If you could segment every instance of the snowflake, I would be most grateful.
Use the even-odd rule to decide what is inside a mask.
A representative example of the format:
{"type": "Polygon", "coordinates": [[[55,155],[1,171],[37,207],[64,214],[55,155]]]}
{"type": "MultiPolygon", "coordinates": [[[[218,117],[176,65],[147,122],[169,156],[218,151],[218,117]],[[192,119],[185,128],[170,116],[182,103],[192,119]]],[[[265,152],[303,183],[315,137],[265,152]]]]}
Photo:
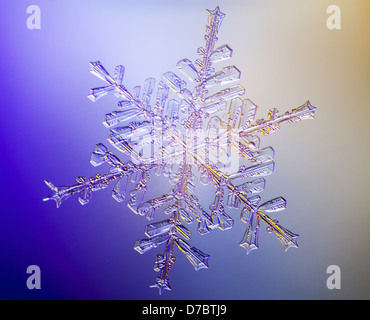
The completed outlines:
{"type": "Polygon", "coordinates": [[[169,219],[149,224],[145,228],[146,239],[136,241],[134,249],[142,254],[163,244],[165,248],[163,253],[156,256],[154,270],[160,273],[152,287],[158,288],[161,295],[164,290],[171,290],[169,272],[176,260],[174,252],[177,247],[196,269],[208,268],[209,255],[188,243],[192,232],[182,223],[191,224],[195,219],[198,223],[197,232],[203,235],[215,229],[227,230],[233,227],[234,221],[225,211],[225,205],[233,210],[242,208],[240,218],[246,225],[246,231],[239,245],[245,249],[248,254],[259,247],[259,231],[261,222],[267,225],[267,232],[276,234],[286,250],[292,247],[298,247],[297,240],[299,236],[280,225],[278,221],[271,218],[269,214],[284,210],[287,202],[282,196],[260,204],[261,198],[257,193],[264,191],[266,182],[264,178],[274,171],[274,150],[270,147],[260,149],[260,135],[266,135],[278,131],[283,123],[291,123],[314,118],[316,109],[308,102],[279,116],[277,108],[271,109],[266,119],[255,119],[257,107],[251,100],[244,98],[245,90],[240,84],[233,84],[240,79],[241,73],[235,66],[228,66],[216,71],[212,66],[231,58],[232,50],[227,44],[215,48],[218,32],[225,15],[218,8],[208,11],[208,23],[206,27],[205,46],[197,50],[200,58],[193,63],[188,59],[181,59],[176,65],[186,82],[173,72],[166,72],[158,84],[155,102],[150,100],[155,87],[155,81],[152,77],[145,81],[142,91],[139,85],[130,92],[123,84],[124,66],[117,66],[113,78],[99,61],[90,63],[91,73],[106,82],[106,86],[92,89],[89,98],[94,102],[112,91],[119,99],[118,109],[106,115],[103,124],[110,129],[108,140],[115,148],[131,159],[123,162],[103,144],[97,144],[91,156],[91,165],[96,166],[106,163],[110,165],[109,173],[88,178],[78,176],[76,185],[57,187],[45,180],[54,193],[43,201],[54,199],[58,207],[73,194],[78,194],[81,205],[89,203],[92,192],[104,189],[115,180],[112,196],[117,202],[124,202],[128,185],[133,183],[134,187],[126,204],[135,214],[145,215],[148,220],[153,220],[157,210],[162,206],[169,219]],[[144,201],[151,173],[165,176],[173,186],[168,193],[148,201],[144,201]],[[204,185],[213,184],[216,188],[214,200],[208,213],[193,192],[198,182],[204,185]],[[250,164],[241,166],[239,161],[250,164]]]}

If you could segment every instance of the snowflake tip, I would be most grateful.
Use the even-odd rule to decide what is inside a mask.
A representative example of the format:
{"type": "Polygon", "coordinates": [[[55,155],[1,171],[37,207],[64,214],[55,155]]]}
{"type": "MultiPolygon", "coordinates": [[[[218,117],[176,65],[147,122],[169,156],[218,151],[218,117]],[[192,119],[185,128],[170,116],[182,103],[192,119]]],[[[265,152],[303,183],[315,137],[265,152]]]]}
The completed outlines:
{"type": "Polygon", "coordinates": [[[254,250],[258,249],[258,246],[255,244],[250,244],[246,242],[242,242],[244,243],[240,243],[239,246],[243,247],[246,251],[247,255],[248,255],[254,250]]]}
{"type": "Polygon", "coordinates": [[[53,194],[48,197],[44,198],[43,197],[43,201],[55,200],[57,208],[59,208],[62,202],[63,198],[63,196],[60,196],[60,192],[59,188],[53,185],[54,184],[47,180],[44,180],[45,184],[53,191],[53,194]]]}
{"type": "Polygon", "coordinates": [[[165,290],[171,291],[172,289],[168,280],[169,279],[163,279],[157,276],[156,281],[152,286],[151,284],[150,288],[157,288],[159,289],[159,293],[161,296],[164,291],[165,290]]]}

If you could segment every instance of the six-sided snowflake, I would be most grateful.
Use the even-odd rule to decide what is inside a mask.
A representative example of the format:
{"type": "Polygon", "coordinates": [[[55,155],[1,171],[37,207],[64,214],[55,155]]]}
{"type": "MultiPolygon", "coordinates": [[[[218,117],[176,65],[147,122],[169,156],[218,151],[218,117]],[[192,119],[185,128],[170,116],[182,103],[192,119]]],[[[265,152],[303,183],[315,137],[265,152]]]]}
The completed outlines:
{"type": "Polygon", "coordinates": [[[184,253],[195,269],[208,268],[209,256],[188,243],[191,233],[183,224],[197,220],[199,233],[203,235],[217,228],[224,230],[232,228],[234,221],[225,211],[225,205],[230,208],[242,208],[240,218],[248,226],[240,244],[248,253],[259,246],[259,230],[261,221],[267,225],[267,231],[276,234],[286,250],[297,245],[298,236],[280,225],[278,221],[272,219],[268,214],[285,209],[286,201],[282,196],[260,204],[261,197],[256,194],[264,190],[266,182],[263,177],[271,174],[274,169],[274,150],[270,147],[260,149],[259,134],[266,135],[279,130],[282,123],[290,123],[314,118],[316,109],[309,102],[280,116],[277,109],[270,110],[267,119],[255,119],[257,107],[251,100],[242,98],[246,90],[239,84],[232,84],[240,79],[240,71],[234,66],[227,66],[216,72],[212,65],[230,59],[233,50],[226,44],[215,49],[219,29],[225,15],[217,8],[212,11],[207,9],[208,17],[205,39],[206,46],[197,50],[200,57],[194,64],[188,59],[178,61],[177,68],[186,78],[187,82],[172,72],[166,72],[159,83],[155,101],[150,100],[155,87],[155,79],[146,79],[143,89],[136,87],[130,93],[123,84],[124,66],[117,66],[112,78],[99,61],[91,63],[91,72],[105,82],[107,86],[92,89],[89,98],[94,101],[111,92],[121,99],[118,105],[118,110],[106,115],[103,124],[110,129],[109,142],[117,149],[130,157],[130,161],[123,162],[102,144],[97,144],[91,158],[91,162],[95,167],[107,162],[111,167],[109,173],[89,178],[79,177],[75,186],[55,187],[52,183],[45,181],[54,193],[44,200],[55,200],[58,208],[69,196],[78,193],[81,205],[90,202],[92,192],[106,188],[111,182],[117,181],[112,193],[113,198],[120,202],[124,201],[129,183],[134,183],[127,205],[135,214],[145,215],[148,220],[152,220],[158,207],[164,206],[168,219],[147,225],[145,231],[147,238],[136,241],[135,250],[142,254],[162,244],[166,247],[163,254],[157,255],[154,270],[160,273],[152,287],[158,287],[160,295],[164,290],[171,290],[168,274],[175,261],[174,251],[177,247],[184,253]],[[143,201],[151,173],[167,176],[173,187],[166,195],[147,201],[143,201]],[[212,183],[216,186],[215,198],[209,212],[204,209],[193,192],[198,181],[205,185],[212,183]],[[239,166],[239,160],[251,164],[239,166]]]}

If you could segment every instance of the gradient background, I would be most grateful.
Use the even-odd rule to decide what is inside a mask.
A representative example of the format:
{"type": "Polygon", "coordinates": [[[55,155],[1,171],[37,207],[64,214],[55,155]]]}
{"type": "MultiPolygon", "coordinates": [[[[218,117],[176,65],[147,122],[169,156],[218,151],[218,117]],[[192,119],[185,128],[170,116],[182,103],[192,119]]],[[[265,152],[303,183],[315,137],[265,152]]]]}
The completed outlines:
{"type": "MultiPolygon", "coordinates": [[[[31,3],[41,6],[42,30],[28,30],[26,26],[28,1],[1,0],[0,4],[1,78],[0,139],[1,143],[0,224],[0,297],[4,299],[370,299],[369,173],[370,29],[369,0],[292,0],[188,1],[36,0],[31,3]],[[117,63],[126,66],[125,85],[130,89],[150,77],[159,78],[164,72],[175,69],[176,62],[185,57],[195,60],[197,48],[203,45],[204,26],[207,20],[205,8],[213,9],[218,5],[226,15],[219,37],[219,45],[227,43],[235,50],[232,62],[242,71],[242,84],[251,100],[260,106],[258,117],[264,117],[272,106],[282,112],[302,104],[308,99],[318,108],[316,119],[285,127],[278,133],[265,138],[261,144],[275,148],[277,166],[274,174],[269,177],[263,200],[282,195],[289,201],[287,210],[277,215],[281,224],[301,235],[298,248],[285,253],[277,238],[261,230],[260,249],[248,256],[238,245],[246,226],[238,220],[239,212],[233,212],[236,221],[235,228],[226,232],[216,231],[203,238],[194,233],[191,243],[211,255],[210,268],[196,272],[181,253],[170,275],[173,291],[160,297],[156,290],[147,288],[157,276],[152,270],[156,250],[141,256],[132,249],[136,239],[142,238],[146,221],[112,199],[109,190],[94,193],[91,204],[82,207],[74,196],[57,210],[53,202],[40,201],[50,193],[42,179],[47,179],[58,185],[73,184],[78,175],[90,176],[107,168],[94,169],[88,162],[95,143],[106,141],[107,131],[101,124],[104,114],[114,109],[115,97],[108,97],[94,104],[86,98],[91,88],[103,83],[89,73],[89,61],[100,60],[111,73],[117,63]],[[332,4],[340,5],[342,12],[342,30],[328,30],[326,8],[332,4]],[[340,266],[342,273],[342,290],[326,289],[327,267],[334,264],[340,266]],[[42,273],[42,290],[28,290],[26,268],[33,264],[40,266],[42,273]]],[[[214,190],[205,188],[197,196],[210,200],[214,190]]],[[[165,182],[161,188],[166,192],[165,182]]]]}

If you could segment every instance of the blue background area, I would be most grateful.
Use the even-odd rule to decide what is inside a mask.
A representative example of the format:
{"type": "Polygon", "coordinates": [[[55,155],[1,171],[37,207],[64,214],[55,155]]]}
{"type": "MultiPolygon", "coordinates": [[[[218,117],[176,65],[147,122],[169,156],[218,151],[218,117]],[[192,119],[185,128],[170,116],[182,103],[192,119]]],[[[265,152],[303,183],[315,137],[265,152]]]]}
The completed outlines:
{"type": "MultiPolygon", "coordinates": [[[[119,1],[34,1],[42,10],[42,30],[28,30],[26,26],[28,1],[2,0],[0,6],[3,16],[0,21],[1,60],[0,157],[1,187],[0,198],[0,299],[313,299],[370,298],[368,270],[370,266],[368,227],[369,157],[368,139],[370,52],[368,42],[369,24],[366,19],[367,1],[336,1],[343,11],[343,31],[330,31],[325,27],[327,1],[227,1],[226,5],[213,1],[119,1]],[[217,44],[228,43],[234,50],[232,63],[242,71],[241,84],[246,87],[248,97],[260,106],[258,117],[265,117],[269,108],[278,106],[281,112],[300,105],[309,98],[318,109],[317,119],[283,128],[281,132],[263,140],[265,146],[272,145],[276,152],[277,171],[269,178],[263,200],[283,195],[288,201],[288,209],[279,216],[280,223],[300,235],[300,248],[285,252],[275,236],[260,231],[260,249],[247,256],[238,245],[246,227],[238,220],[239,212],[232,211],[236,226],[228,232],[215,231],[203,238],[195,232],[190,243],[211,255],[209,269],[196,272],[180,252],[170,276],[173,291],[160,297],[157,291],[148,288],[157,275],[152,271],[155,255],[163,249],[141,255],[132,249],[135,241],[143,237],[146,221],[111,198],[109,189],[94,193],[91,204],[82,207],[75,197],[56,209],[54,203],[40,200],[51,193],[42,180],[47,179],[58,185],[72,184],[79,175],[89,177],[108,168],[94,168],[89,164],[90,155],[96,143],[105,142],[108,133],[102,124],[104,114],[113,110],[117,102],[111,95],[94,104],[86,98],[91,88],[101,86],[102,82],[89,73],[89,61],[100,60],[111,73],[118,63],[127,67],[124,82],[129,89],[142,84],[147,77],[159,78],[182,58],[196,59],[196,49],[204,44],[205,8],[214,9],[218,4],[226,15],[217,44]],[[335,264],[342,269],[342,289],[331,291],[326,288],[326,267],[335,264]],[[26,288],[27,266],[36,264],[42,270],[42,289],[31,291],[26,288]]],[[[197,196],[207,203],[212,201],[214,187],[197,189],[197,196]]],[[[157,180],[153,197],[168,190],[166,180],[157,180]]],[[[156,220],[165,219],[161,212],[156,220]]]]}

